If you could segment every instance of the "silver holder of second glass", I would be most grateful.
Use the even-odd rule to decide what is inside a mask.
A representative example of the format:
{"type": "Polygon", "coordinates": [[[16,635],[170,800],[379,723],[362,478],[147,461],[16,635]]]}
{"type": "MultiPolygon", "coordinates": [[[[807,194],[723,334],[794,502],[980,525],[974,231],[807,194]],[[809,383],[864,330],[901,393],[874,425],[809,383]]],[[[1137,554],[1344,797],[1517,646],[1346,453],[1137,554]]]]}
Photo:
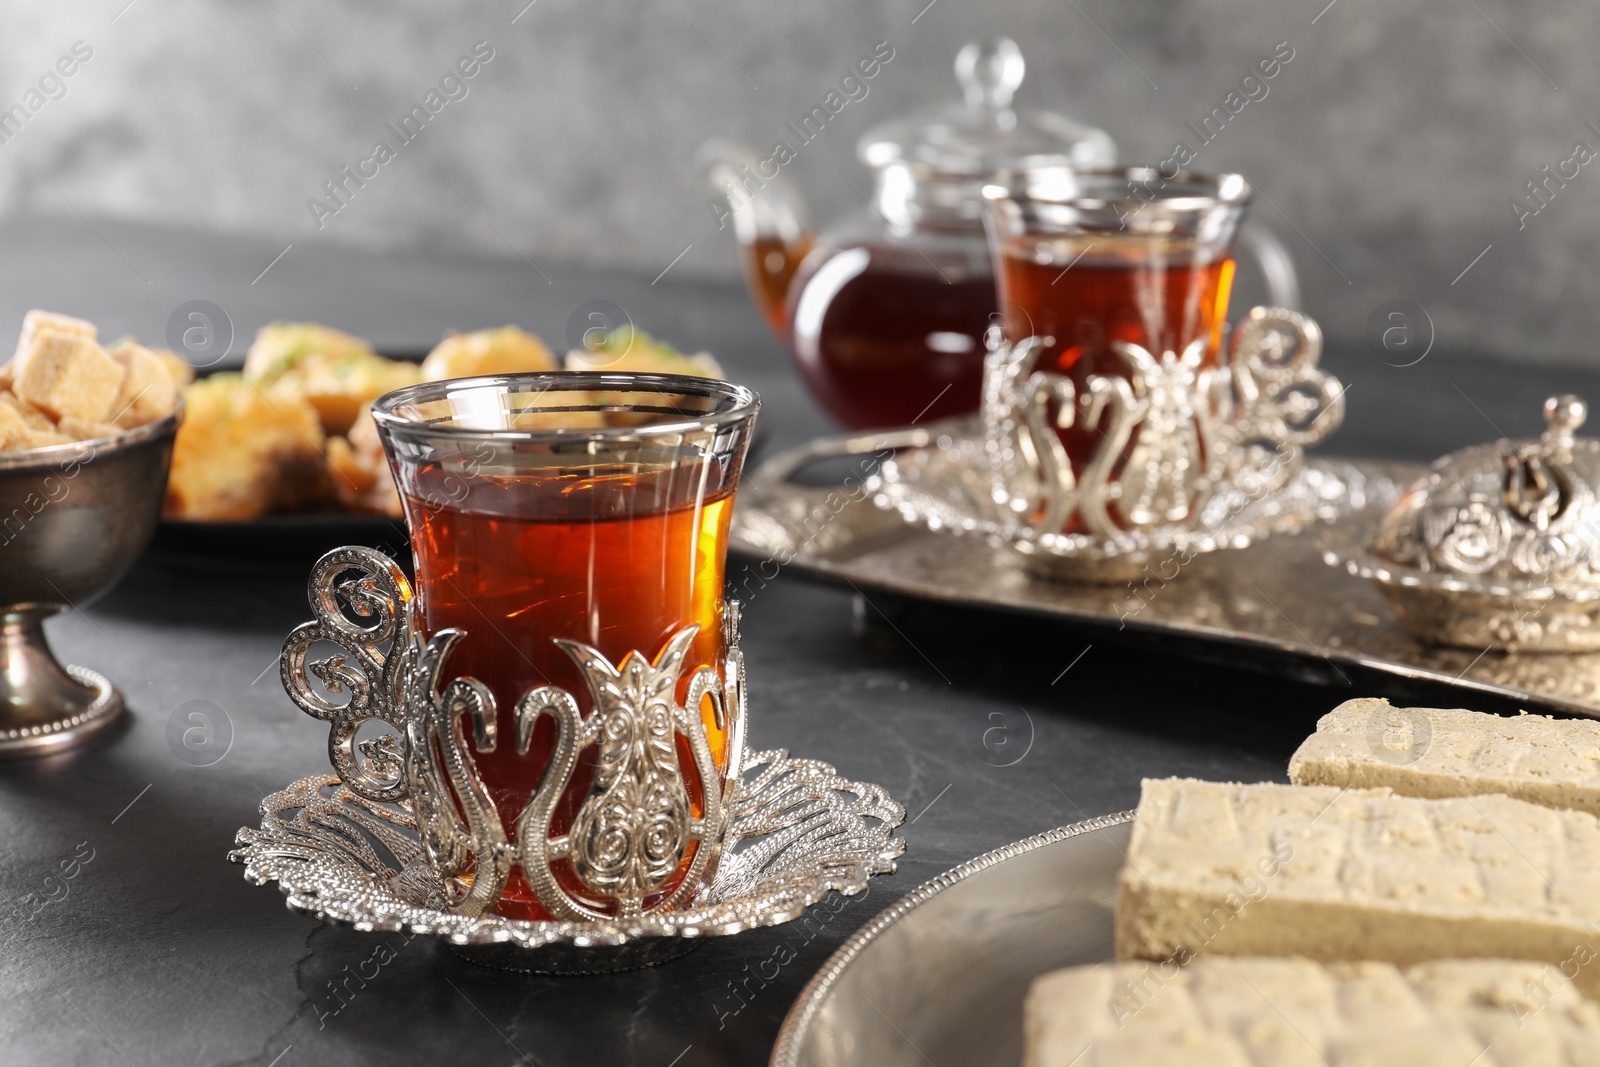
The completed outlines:
{"type": "Polygon", "coordinates": [[[556,640],[586,680],[593,709],[586,717],[571,693],[549,685],[528,690],[514,708],[515,739],[498,738],[495,697],[471,677],[444,681],[444,664],[464,632],[448,629],[424,640],[407,578],[393,560],[371,549],[342,548],[326,554],[313,570],[309,594],[315,619],[290,633],[279,664],[286,691],[299,707],[330,725],[329,752],[337,776],[304,780],[263,800],[263,826],[240,831],[236,858],[255,882],[276,880],[296,908],[363,928],[426,931],[488,954],[484,962],[528,970],[588,972],[658,962],[688,948],[659,940],[729,933],[792,919],[832,889],[858,893],[872,874],[892,871],[904,842],[891,834],[905,813],[880,787],[845,781],[825,764],[746,750],[744,672],[735,602],[725,612],[726,653],[717,668],[685,666],[698,627],[684,627],[650,661],[635,650],[617,664],[581,642],[556,640]],[[555,747],[548,767],[510,829],[501,819],[473,760],[508,740],[526,753],[536,727],[546,716],[555,722],[555,747]],[[566,832],[552,836],[552,817],[586,748],[597,749],[595,776],[566,832]],[[517,866],[550,921],[510,920],[491,913],[517,866]],[[707,701],[727,739],[727,770],[718,771],[700,709],[707,701]],[[685,739],[702,789],[696,813],[676,749],[685,739]],[[381,722],[394,731],[358,742],[362,727],[381,722]],[[337,646],[335,654],[309,658],[319,643],[337,646]],[[687,675],[686,699],[675,695],[687,675]]]}
{"type": "Polygon", "coordinates": [[[1330,469],[1306,465],[1302,449],[1328,437],[1342,422],[1345,392],[1338,380],[1318,367],[1322,341],[1317,323],[1301,313],[1281,308],[1254,308],[1234,332],[1232,356],[1219,367],[1203,366],[1205,340],[1158,355],[1127,341],[1112,343],[1122,374],[1090,374],[1081,383],[1035,364],[1051,340],[1034,336],[1010,345],[991,333],[979,427],[942,437],[940,448],[885,462],[870,486],[876,503],[919,525],[986,535],[1028,556],[1046,573],[1070,579],[1121,582],[1135,577],[1158,555],[1191,554],[1235,547],[1336,517],[1350,491],[1330,469]],[[1072,463],[1058,431],[1093,426],[1100,440],[1086,462],[1072,463]]]}

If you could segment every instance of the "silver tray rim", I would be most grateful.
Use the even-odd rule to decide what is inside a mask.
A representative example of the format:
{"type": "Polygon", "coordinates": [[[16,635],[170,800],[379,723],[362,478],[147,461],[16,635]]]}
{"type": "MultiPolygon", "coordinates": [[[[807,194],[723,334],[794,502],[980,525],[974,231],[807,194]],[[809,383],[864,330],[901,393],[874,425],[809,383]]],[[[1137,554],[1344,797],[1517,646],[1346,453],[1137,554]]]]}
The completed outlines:
{"type": "Polygon", "coordinates": [[[1122,811],[1058,827],[984,853],[928,880],[885,909],[840,945],[802,990],[781,1026],[768,1067],[800,1067],[800,1053],[810,1036],[815,1017],[856,959],[882,934],[936,896],[967,879],[1024,854],[1070,839],[1134,821],[1134,811],[1122,811]]]}

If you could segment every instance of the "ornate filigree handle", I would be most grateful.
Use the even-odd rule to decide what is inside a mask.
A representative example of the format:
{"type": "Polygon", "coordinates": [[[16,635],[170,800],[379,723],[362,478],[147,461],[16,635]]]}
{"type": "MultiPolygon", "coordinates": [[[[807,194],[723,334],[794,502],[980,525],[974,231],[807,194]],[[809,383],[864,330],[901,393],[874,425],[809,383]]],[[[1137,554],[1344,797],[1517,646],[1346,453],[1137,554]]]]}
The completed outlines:
{"type": "Polygon", "coordinates": [[[1253,494],[1272,491],[1286,484],[1302,468],[1303,448],[1325,439],[1341,424],[1344,412],[1344,385],[1318,367],[1322,346],[1320,326],[1306,315],[1283,308],[1254,308],[1235,330],[1233,352],[1225,376],[1218,378],[1219,406],[1229,452],[1225,476],[1253,494]]]}
{"type": "Polygon", "coordinates": [[[1547,399],[1544,406],[1547,427],[1537,444],[1517,448],[1506,442],[1502,444],[1504,471],[1501,499],[1513,516],[1541,531],[1548,529],[1552,521],[1567,508],[1573,494],[1572,477],[1565,468],[1571,463],[1576,433],[1587,418],[1587,404],[1580,398],[1569,394],[1547,399]]]}
{"type": "Polygon", "coordinates": [[[308,594],[315,620],[297,627],[286,640],[280,658],[280,676],[285,689],[298,708],[330,724],[329,760],[349,789],[370,801],[399,800],[407,791],[402,752],[392,734],[361,744],[358,758],[356,736],[362,725],[377,720],[404,734],[407,718],[401,695],[401,670],[409,645],[409,611],[413,593],[402,569],[385,554],[367,548],[345,547],[326,553],[313,568],[308,594]],[[339,653],[307,662],[311,647],[320,641],[339,646],[339,653]],[[326,698],[313,687],[309,675],[318,679],[329,694],[349,696],[343,704],[326,698]]]}

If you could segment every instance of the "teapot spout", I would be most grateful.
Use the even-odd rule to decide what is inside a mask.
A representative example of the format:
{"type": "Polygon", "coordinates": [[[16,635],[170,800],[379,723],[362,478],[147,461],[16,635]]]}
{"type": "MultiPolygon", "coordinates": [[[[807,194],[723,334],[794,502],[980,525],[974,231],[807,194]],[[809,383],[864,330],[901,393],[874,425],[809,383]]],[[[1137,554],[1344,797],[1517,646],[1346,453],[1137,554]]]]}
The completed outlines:
{"type": "Polygon", "coordinates": [[[709,203],[720,230],[730,228],[740,247],[742,272],[748,291],[775,333],[782,339],[789,335],[786,308],[789,287],[802,260],[814,245],[815,236],[806,221],[803,201],[791,183],[775,170],[773,160],[764,160],[750,148],[729,140],[713,139],[701,144],[695,158],[714,194],[709,203]]]}

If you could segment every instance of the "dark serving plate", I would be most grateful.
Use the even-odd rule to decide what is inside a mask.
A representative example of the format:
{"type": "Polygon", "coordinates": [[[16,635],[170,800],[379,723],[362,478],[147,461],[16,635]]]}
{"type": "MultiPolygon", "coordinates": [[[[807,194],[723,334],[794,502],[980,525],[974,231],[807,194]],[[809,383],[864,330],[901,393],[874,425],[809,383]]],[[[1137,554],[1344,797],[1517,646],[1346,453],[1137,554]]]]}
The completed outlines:
{"type": "MultiPolygon", "coordinates": [[[[269,515],[257,520],[228,522],[161,519],[149,550],[157,555],[239,561],[258,560],[313,562],[329,549],[351,545],[377,548],[404,564],[409,558],[407,533],[402,519],[378,515],[344,512],[269,515]]],[[[754,463],[770,437],[758,423],[751,445],[749,463],[754,463]]],[[[380,352],[387,359],[420,363],[426,352],[380,352]]],[[[201,370],[197,376],[239,369],[235,364],[201,370]]]]}
{"type": "Polygon", "coordinates": [[[345,513],[311,513],[268,516],[249,522],[211,522],[162,519],[152,540],[150,552],[161,555],[240,560],[314,561],[330,549],[350,545],[376,548],[397,559],[407,558],[407,535],[403,520],[378,515],[345,513]]]}

